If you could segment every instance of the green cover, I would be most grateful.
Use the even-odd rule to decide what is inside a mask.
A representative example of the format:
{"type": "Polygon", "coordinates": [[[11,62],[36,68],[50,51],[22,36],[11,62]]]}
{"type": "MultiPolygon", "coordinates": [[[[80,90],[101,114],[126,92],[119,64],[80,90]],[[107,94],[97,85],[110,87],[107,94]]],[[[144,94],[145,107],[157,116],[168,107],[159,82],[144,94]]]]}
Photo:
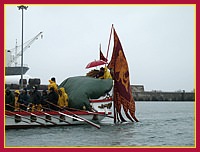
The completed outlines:
{"type": "Polygon", "coordinates": [[[85,106],[87,110],[90,110],[90,104],[89,99],[97,99],[100,97],[105,95],[112,89],[113,83],[112,79],[100,79],[84,76],[79,76],[75,77],[72,77],[68,78],[62,82],[59,86],[59,88],[64,87],[66,92],[67,92],[69,98],[69,102],[68,105],[70,108],[83,109],[83,106],[85,106]]]}

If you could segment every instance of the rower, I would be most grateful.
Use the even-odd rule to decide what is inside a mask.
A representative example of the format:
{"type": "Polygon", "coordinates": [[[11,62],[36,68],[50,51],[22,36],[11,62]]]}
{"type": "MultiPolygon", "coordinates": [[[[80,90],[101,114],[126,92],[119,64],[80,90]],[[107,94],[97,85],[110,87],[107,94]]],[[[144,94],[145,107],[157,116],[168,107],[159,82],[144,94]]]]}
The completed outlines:
{"type": "Polygon", "coordinates": [[[48,88],[49,93],[50,92],[50,88],[53,87],[55,92],[58,93],[58,86],[57,86],[55,77],[52,77],[51,80],[49,80],[50,85],[49,83],[48,88]]]}
{"type": "Polygon", "coordinates": [[[38,109],[36,110],[41,110],[42,105],[41,104],[41,94],[38,90],[36,85],[35,87],[34,85],[32,95],[31,97],[33,106],[32,107],[33,112],[35,107],[36,108],[38,109]]]}
{"type": "Polygon", "coordinates": [[[112,79],[112,77],[107,67],[105,65],[104,69],[103,67],[101,67],[98,75],[97,78],[104,79],[108,79],[108,78],[112,79]]]}
{"type": "Polygon", "coordinates": [[[50,93],[48,95],[47,100],[53,104],[49,105],[50,107],[50,109],[57,110],[59,109],[55,106],[53,105],[57,105],[59,96],[58,95],[55,91],[53,86],[52,88],[51,86],[50,91],[50,93]]]}
{"type": "Polygon", "coordinates": [[[66,93],[64,88],[62,86],[58,91],[59,98],[58,101],[58,106],[60,106],[62,108],[68,107],[68,97],[67,93],[66,93]]]}
{"type": "Polygon", "coordinates": [[[14,105],[15,109],[14,107],[14,111],[19,111],[20,109],[19,108],[20,104],[19,106],[20,95],[19,97],[20,93],[19,90],[15,90],[14,94],[15,98],[14,105]]]}
{"type": "MultiPolygon", "coordinates": [[[[10,105],[14,106],[14,103],[15,99],[14,95],[10,90],[10,88],[6,88],[5,97],[5,103],[10,105]]],[[[6,106],[6,110],[11,111],[15,110],[11,107],[9,106],[8,106],[6,106]]]]}

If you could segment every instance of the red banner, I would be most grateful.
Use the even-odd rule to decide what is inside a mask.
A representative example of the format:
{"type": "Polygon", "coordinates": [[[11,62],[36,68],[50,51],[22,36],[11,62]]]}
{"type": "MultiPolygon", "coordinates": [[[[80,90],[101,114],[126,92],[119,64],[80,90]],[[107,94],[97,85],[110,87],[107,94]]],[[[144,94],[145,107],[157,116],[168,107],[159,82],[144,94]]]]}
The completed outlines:
{"type": "Polygon", "coordinates": [[[106,62],[107,62],[107,60],[104,56],[101,50],[100,51],[100,60],[102,60],[106,62]]]}
{"type": "Polygon", "coordinates": [[[135,103],[133,98],[132,91],[130,84],[129,73],[128,64],[121,45],[120,41],[114,28],[113,27],[114,35],[114,45],[112,57],[110,62],[108,66],[111,71],[113,75],[114,83],[114,102],[116,113],[116,117],[118,120],[119,121],[126,121],[123,117],[121,113],[121,111],[122,107],[128,119],[138,121],[135,116],[135,103]]]}

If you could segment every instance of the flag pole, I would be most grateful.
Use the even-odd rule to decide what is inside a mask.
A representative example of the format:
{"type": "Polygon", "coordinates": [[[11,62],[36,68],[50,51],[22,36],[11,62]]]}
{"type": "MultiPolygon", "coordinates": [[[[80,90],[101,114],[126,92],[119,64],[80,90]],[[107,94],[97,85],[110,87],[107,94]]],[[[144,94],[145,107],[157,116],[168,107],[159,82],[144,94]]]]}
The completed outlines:
{"type": "Polygon", "coordinates": [[[112,33],[113,25],[112,23],[111,30],[109,40],[107,51],[106,59],[108,59],[108,55],[110,44],[112,33]]]}
{"type": "Polygon", "coordinates": [[[114,96],[115,90],[114,92],[115,88],[115,84],[114,83],[113,96],[113,104],[114,118],[114,123],[116,123],[116,113],[115,100],[115,94],[114,96]]]}
{"type": "Polygon", "coordinates": [[[101,42],[99,45],[99,51],[101,51],[101,42]]]}
{"type": "MultiPolygon", "coordinates": [[[[117,120],[116,116],[117,116],[115,104],[116,97],[115,96],[115,88],[116,90],[115,86],[115,82],[114,80],[113,91],[113,109],[114,119],[114,123],[116,123],[116,118],[117,120]]],[[[113,23],[112,25],[110,34],[109,41],[107,51],[106,59],[108,59],[108,55],[110,44],[112,33],[112,32],[114,28],[113,23]]],[[[115,66],[114,69],[115,71],[115,66]]],[[[115,72],[114,71],[114,73],[115,73],[115,72]]],[[[114,78],[113,77],[113,79],[114,79],[114,78]]]]}
{"type": "MultiPolygon", "coordinates": [[[[114,86],[114,89],[113,89],[113,110],[114,110],[114,123],[116,123],[116,119],[117,119],[116,106],[115,106],[115,100],[116,100],[115,91],[116,90],[116,87],[115,87],[115,81],[114,81],[114,85],[113,86],[114,86]]],[[[111,33],[110,33],[109,45],[110,45],[110,40],[111,40],[112,31],[113,31],[114,27],[112,23],[112,27],[111,27],[111,33]]],[[[107,57],[108,57],[109,46],[108,46],[107,57]]],[[[115,70],[115,67],[114,67],[114,70],[115,70]]],[[[116,43],[114,42],[114,43],[116,43]]],[[[114,44],[115,45],[115,44],[114,44]]],[[[114,72],[115,73],[115,72],[114,72]]]]}

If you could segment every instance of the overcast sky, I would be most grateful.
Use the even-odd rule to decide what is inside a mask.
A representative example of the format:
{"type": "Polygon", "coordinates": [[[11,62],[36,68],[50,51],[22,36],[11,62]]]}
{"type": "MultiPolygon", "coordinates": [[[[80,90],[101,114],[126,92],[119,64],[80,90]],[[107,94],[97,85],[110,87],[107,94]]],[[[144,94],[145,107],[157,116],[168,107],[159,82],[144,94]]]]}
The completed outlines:
{"type": "MultiPolygon", "coordinates": [[[[99,58],[99,44],[101,43],[102,52],[106,55],[111,25],[113,24],[121,42],[129,67],[131,84],[139,84],[144,85],[146,91],[156,90],[169,91],[185,90],[192,91],[195,87],[195,5],[29,5],[28,9],[24,12],[24,43],[35,36],[41,31],[43,32],[43,39],[40,38],[33,43],[30,48],[24,52],[24,64],[27,64],[30,68],[26,74],[35,77],[41,78],[43,84],[48,84],[48,80],[53,76],[57,78],[58,85],[65,79],[71,76],[85,75],[90,70],[85,68],[88,63],[99,58]]],[[[16,5],[6,5],[5,9],[6,49],[11,49],[15,47],[16,39],[19,45],[21,44],[21,12],[16,5]]],[[[110,60],[112,54],[113,42],[113,38],[110,48],[108,58],[110,60]]]]}

